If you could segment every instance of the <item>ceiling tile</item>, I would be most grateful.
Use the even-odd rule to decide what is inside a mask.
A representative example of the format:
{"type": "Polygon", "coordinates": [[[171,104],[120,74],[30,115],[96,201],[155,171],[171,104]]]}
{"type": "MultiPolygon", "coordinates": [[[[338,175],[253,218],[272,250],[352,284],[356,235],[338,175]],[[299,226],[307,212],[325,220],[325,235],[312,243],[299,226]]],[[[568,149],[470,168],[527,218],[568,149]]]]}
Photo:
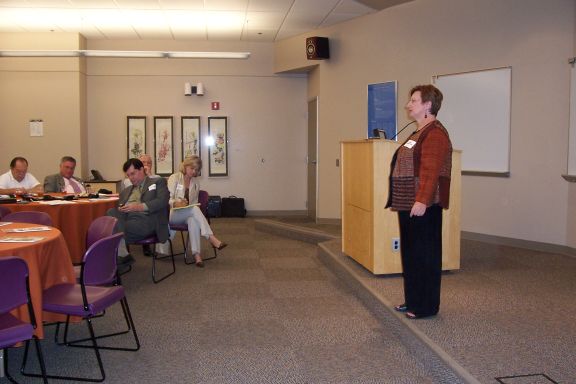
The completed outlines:
{"type": "Polygon", "coordinates": [[[69,0],[72,5],[73,5],[77,8],[108,8],[113,9],[117,8],[116,3],[112,0],[69,0]]]}
{"type": "Polygon", "coordinates": [[[206,40],[207,36],[205,28],[202,30],[182,30],[178,29],[176,30],[172,30],[172,33],[175,39],[180,40],[206,40]]]}
{"type": "Polygon", "coordinates": [[[274,35],[274,39],[284,38],[349,19],[373,11],[368,7],[360,4],[353,0],[0,0],[0,30],[9,32],[34,31],[53,31],[79,32],[90,38],[147,38],[152,35],[156,38],[193,39],[244,40],[269,41],[274,35]]]}
{"type": "Polygon", "coordinates": [[[295,0],[294,4],[290,12],[299,13],[322,13],[327,14],[337,5],[340,0],[316,0],[312,1],[308,0],[295,0]]]}
{"type": "Polygon", "coordinates": [[[283,24],[283,28],[290,29],[313,29],[318,27],[322,22],[326,16],[326,14],[318,13],[300,13],[290,12],[283,24]]]}
{"type": "Polygon", "coordinates": [[[244,30],[242,34],[242,40],[249,41],[260,41],[273,42],[276,37],[277,31],[276,27],[273,29],[261,29],[257,31],[251,30],[247,30],[249,31],[244,30]]]}
{"type": "Polygon", "coordinates": [[[204,0],[205,9],[210,11],[214,10],[215,11],[246,11],[248,4],[248,0],[204,0]]]}
{"type": "Polygon", "coordinates": [[[245,27],[253,30],[257,29],[261,29],[272,28],[278,29],[281,25],[284,19],[284,14],[280,12],[248,12],[246,18],[246,23],[245,27]]]}
{"type": "Polygon", "coordinates": [[[160,3],[162,8],[167,10],[171,9],[174,10],[178,10],[182,9],[187,10],[204,10],[204,0],[161,0],[160,3]]]}
{"type": "Polygon", "coordinates": [[[160,9],[160,3],[156,0],[115,0],[119,8],[124,9],[134,9],[149,10],[160,9]]]}
{"type": "Polygon", "coordinates": [[[250,0],[248,6],[248,11],[259,11],[264,12],[275,11],[282,12],[286,13],[291,7],[293,3],[293,0],[250,0]]]}
{"type": "Polygon", "coordinates": [[[221,40],[223,41],[228,40],[239,41],[241,38],[241,30],[230,30],[224,31],[216,29],[210,30],[210,27],[208,30],[207,37],[208,35],[208,40],[213,41],[217,41],[221,40]]]}

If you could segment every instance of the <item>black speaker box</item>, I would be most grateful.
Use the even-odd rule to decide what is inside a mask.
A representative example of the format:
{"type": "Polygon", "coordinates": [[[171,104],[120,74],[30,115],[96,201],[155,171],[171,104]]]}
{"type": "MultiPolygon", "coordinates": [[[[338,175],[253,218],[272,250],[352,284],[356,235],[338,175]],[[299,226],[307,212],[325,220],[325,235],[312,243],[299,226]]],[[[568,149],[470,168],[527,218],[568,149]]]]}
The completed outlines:
{"type": "Polygon", "coordinates": [[[330,55],[329,54],[329,41],[327,37],[310,37],[306,39],[306,52],[308,60],[320,60],[329,59],[330,55]]]}

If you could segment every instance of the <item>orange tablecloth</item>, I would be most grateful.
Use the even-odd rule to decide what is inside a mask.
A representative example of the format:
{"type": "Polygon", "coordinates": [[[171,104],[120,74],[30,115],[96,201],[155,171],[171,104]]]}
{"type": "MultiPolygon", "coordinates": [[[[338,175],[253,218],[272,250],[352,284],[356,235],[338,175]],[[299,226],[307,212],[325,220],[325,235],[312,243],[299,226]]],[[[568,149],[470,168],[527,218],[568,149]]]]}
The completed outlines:
{"type": "MultiPolygon", "coordinates": [[[[32,243],[6,243],[0,242],[0,257],[9,256],[18,256],[27,262],[29,270],[30,292],[38,325],[36,332],[37,336],[43,338],[43,332],[42,321],[48,321],[65,320],[65,318],[59,315],[42,312],[42,291],[54,285],[75,282],[75,275],[66,243],[60,231],[54,227],[49,231],[21,233],[5,233],[4,229],[39,226],[35,224],[12,223],[0,227],[0,238],[7,237],[23,237],[28,236],[41,237],[45,239],[32,243]]],[[[24,306],[15,311],[16,316],[29,322],[28,310],[24,306]]]]}
{"type": "Polygon", "coordinates": [[[22,211],[40,211],[48,213],[52,218],[54,226],[61,231],[68,246],[72,262],[75,263],[81,263],[85,250],[85,241],[88,228],[91,222],[96,218],[105,215],[108,209],[115,207],[117,198],[112,199],[93,199],[95,200],[81,199],[77,200],[70,204],[54,205],[49,205],[38,202],[23,204],[3,204],[13,212],[22,211]]]}

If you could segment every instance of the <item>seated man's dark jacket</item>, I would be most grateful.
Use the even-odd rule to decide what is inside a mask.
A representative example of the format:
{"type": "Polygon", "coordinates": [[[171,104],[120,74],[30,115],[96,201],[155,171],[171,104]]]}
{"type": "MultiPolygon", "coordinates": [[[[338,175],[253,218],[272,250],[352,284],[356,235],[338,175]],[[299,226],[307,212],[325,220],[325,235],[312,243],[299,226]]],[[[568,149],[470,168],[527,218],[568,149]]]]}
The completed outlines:
{"type": "MultiPolygon", "coordinates": [[[[152,178],[146,177],[143,183],[142,193],[140,201],[148,206],[148,219],[156,222],[156,236],[160,242],[165,242],[169,237],[168,221],[169,215],[169,193],[165,178],[152,178]]],[[[123,190],[119,196],[118,204],[125,204],[128,200],[132,191],[133,187],[128,187],[123,190]]],[[[123,218],[116,216],[121,220],[123,218]]]]}

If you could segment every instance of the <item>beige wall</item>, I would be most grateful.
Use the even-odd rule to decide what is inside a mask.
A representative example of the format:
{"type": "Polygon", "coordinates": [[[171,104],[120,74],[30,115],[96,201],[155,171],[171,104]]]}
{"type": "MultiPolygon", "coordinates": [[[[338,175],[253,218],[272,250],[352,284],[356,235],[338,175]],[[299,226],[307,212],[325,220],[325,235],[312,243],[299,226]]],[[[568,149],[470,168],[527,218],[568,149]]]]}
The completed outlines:
{"type": "MultiPolygon", "coordinates": [[[[463,177],[463,203],[462,230],[467,231],[558,244],[575,244],[573,223],[567,230],[568,211],[575,211],[573,192],[560,175],[566,170],[568,124],[569,82],[568,58],[574,55],[575,3],[569,0],[553,0],[544,2],[537,0],[418,0],[312,33],[317,36],[330,37],[331,59],[319,64],[319,119],[320,123],[319,162],[319,196],[318,213],[321,218],[340,218],[339,170],[335,165],[341,140],[365,137],[367,84],[393,80],[399,81],[399,126],[408,121],[402,108],[410,87],[416,84],[430,82],[433,75],[512,66],[512,109],[510,178],[463,177]]],[[[303,56],[305,37],[313,34],[309,33],[280,42],[277,47],[275,68],[279,71],[291,71],[310,65],[303,56]]],[[[491,112],[478,110],[478,114],[491,112]]]]}
{"type": "Polygon", "coordinates": [[[248,51],[252,53],[248,60],[128,59],[95,58],[79,59],[52,58],[48,59],[0,59],[0,126],[2,130],[0,161],[7,170],[10,159],[16,155],[24,155],[30,160],[32,173],[41,180],[48,174],[56,172],[59,158],[66,153],[79,160],[79,174],[88,178],[90,169],[98,169],[109,179],[122,177],[121,165],[126,159],[126,116],[131,115],[147,116],[148,151],[152,153],[153,116],[174,116],[175,170],[180,160],[180,116],[201,116],[201,134],[207,135],[207,116],[227,116],[229,120],[229,178],[208,178],[207,150],[203,147],[204,171],[200,185],[212,194],[227,196],[232,194],[246,198],[247,209],[254,211],[301,211],[305,209],[306,191],[306,144],[307,78],[302,74],[278,75],[273,73],[273,43],[202,43],[167,41],[85,41],[78,34],[0,34],[0,49],[112,49],[143,50],[248,51]],[[45,127],[45,136],[41,138],[28,137],[27,123],[31,118],[43,118],[45,127]],[[204,82],[205,96],[184,97],[184,82],[204,82]],[[213,112],[209,104],[218,100],[222,109],[213,112]]]}
{"type": "Polygon", "coordinates": [[[227,116],[229,141],[229,178],[209,178],[206,146],[201,149],[204,165],[201,186],[212,194],[227,196],[231,194],[244,197],[248,210],[304,210],[306,197],[305,163],[306,149],[306,77],[302,75],[273,75],[273,44],[222,44],[212,45],[170,42],[113,42],[89,41],[89,49],[105,49],[220,50],[249,51],[253,54],[246,60],[88,59],[88,111],[89,163],[91,167],[98,169],[108,178],[122,177],[121,165],[126,159],[126,119],[128,115],[147,116],[148,152],[153,153],[154,116],[174,116],[175,168],[181,159],[181,116],[201,116],[201,133],[204,137],[208,133],[207,116],[227,116]],[[205,96],[184,96],[184,82],[204,82],[205,96]],[[210,107],[212,101],[219,101],[221,109],[213,112],[210,107]]]}
{"type": "MultiPolygon", "coordinates": [[[[11,159],[16,156],[25,156],[30,164],[29,170],[42,182],[45,175],[57,172],[60,158],[64,155],[74,156],[78,161],[79,169],[83,168],[85,159],[83,155],[86,143],[82,138],[85,128],[85,115],[82,107],[84,90],[83,84],[85,79],[82,60],[77,58],[48,58],[44,59],[30,58],[1,58],[0,63],[0,172],[6,172],[11,159]],[[44,137],[30,137],[28,125],[30,119],[42,119],[44,123],[44,137]]],[[[83,43],[83,38],[76,34],[0,34],[0,49],[79,49],[83,43]]]]}

